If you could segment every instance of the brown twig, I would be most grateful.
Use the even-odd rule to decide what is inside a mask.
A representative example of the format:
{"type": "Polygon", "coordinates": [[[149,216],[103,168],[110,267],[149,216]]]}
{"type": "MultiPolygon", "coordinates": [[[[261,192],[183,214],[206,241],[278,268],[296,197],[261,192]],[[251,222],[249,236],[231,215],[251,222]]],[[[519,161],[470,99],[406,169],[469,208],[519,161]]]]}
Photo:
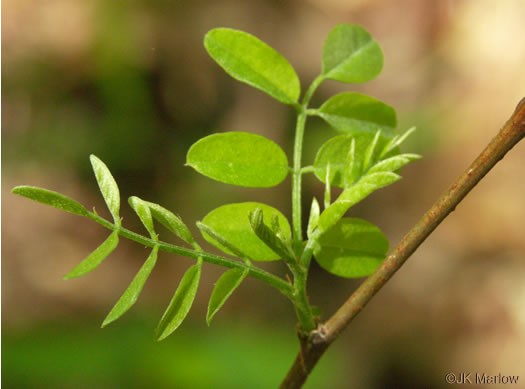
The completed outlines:
{"type": "Polygon", "coordinates": [[[302,387],[309,374],[329,346],[348,325],[351,321],[394,274],[443,220],[449,215],[470,191],[512,147],[525,137],[525,97],[518,105],[510,118],[497,135],[486,147],[470,166],[424,215],[421,219],[406,235],[378,269],[367,279],[360,286],[329,320],[322,324],[307,337],[299,335],[301,349],[298,356],[281,385],[280,389],[294,389],[302,387]]]}

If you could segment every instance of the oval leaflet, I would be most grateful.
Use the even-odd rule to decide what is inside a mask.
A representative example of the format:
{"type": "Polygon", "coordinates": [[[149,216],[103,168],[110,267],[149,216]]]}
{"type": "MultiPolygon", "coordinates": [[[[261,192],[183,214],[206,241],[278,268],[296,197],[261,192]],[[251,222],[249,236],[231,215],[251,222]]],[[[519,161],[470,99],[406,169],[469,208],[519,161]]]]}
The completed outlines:
{"type": "Polygon", "coordinates": [[[221,182],[246,187],[273,187],[283,181],[288,173],[288,162],[285,153],[276,143],[262,136],[243,132],[227,132],[208,136],[201,139],[192,145],[187,155],[187,164],[203,175],[221,182]]]}

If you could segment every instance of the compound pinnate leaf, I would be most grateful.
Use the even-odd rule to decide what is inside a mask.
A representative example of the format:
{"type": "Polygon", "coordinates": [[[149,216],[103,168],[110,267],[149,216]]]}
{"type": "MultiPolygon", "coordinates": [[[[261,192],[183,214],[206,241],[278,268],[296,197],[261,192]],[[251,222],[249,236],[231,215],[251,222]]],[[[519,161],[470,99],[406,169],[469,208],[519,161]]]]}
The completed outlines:
{"type": "Polygon", "coordinates": [[[378,227],[364,220],[352,218],[343,218],[328,230],[322,233],[318,239],[318,244],[314,252],[317,262],[326,270],[333,274],[343,277],[351,278],[369,276],[384,259],[388,250],[389,245],[388,240],[378,227]]]}
{"type": "Polygon", "coordinates": [[[156,330],[156,340],[158,341],[162,340],[168,336],[179,327],[187,315],[193,303],[200,279],[202,263],[200,262],[193,266],[186,271],[168,307],[164,313],[160,321],[156,330]]]}
{"type": "Polygon", "coordinates": [[[224,304],[226,301],[237,288],[248,274],[248,269],[233,268],[223,273],[216,283],[213,290],[209,301],[206,319],[207,324],[209,325],[214,316],[224,304]]]}
{"type": "MultiPolygon", "coordinates": [[[[340,135],[332,138],[322,145],[317,154],[314,163],[314,173],[322,182],[326,183],[327,175],[327,167],[330,166],[330,182],[331,186],[344,187],[346,170],[348,167],[348,157],[351,150],[352,138],[355,142],[354,153],[353,179],[356,180],[364,173],[363,168],[363,163],[365,159],[368,145],[373,141],[375,135],[371,133],[357,133],[352,136],[346,135],[340,135]]],[[[378,140],[379,146],[379,150],[390,140],[386,137],[381,135],[378,140]]]]}
{"type": "Polygon", "coordinates": [[[379,172],[364,176],[354,185],[342,192],[338,199],[322,212],[319,219],[318,228],[321,231],[325,231],[337,223],[343,216],[347,212],[349,208],[361,201],[374,191],[389,185],[399,180],[401,177],[395,173],[389,172],[379,172]]]}
{"type": "Polygon", "coordinates": [[[331,79],[347,83],[359,83],[368,81],[374,78],[381,72],[383,64],[383,56],[382,51],[379,45],[363,27],[349,24],[342,24],[335,27],[329,34],[325,42],[323,50],[323,62],[322,73],[325,78],[331,79]]]}
{"type": "MultiPolygon", "coordinates": [[[[272,215],[276,214],[278,218],[282,233],[285,239],[290,239],[291,235],[291,230],[287,219],[276,209],[267,205],[255,202],[247,202],[243,203],[229,204],[215,209],[205,216],[202,222],[214,230],[251,259],[257,261],[270,261],[279,259],[281,257],[272,250],[255,234],[250,223],[249,216],[256,208],[260,208],[266,217],[265,223],[268,228],[272,215]]],[[[234,254],[206,233],[202,233],[203,237],[210,243],[224,252],[228,254],[234,254]]]]}
{"type": "Polygon", "coordinates": [[[393,130],[396,126],[396,114],[394,109],[386,104],[380,101],[368,96],[353,92],[345,92],[333,96],[320,107],[318,115],[330,124],[335,130],[345,133],[351,134],[364,131],[375,133],[379,129],[383,129],[383,133],[393,133],[393,130]]]}
{"type": "Polygon", "coordinates": [[[153,250],[126,290],[104,320],[102,326],[103,327],[118,319],[134,305],[157,261],[158,253],[158,247],[154,247],[153,250]]]}
{"type": "Polygon", "coordinates": [[[187,164],[202,174],[218,181],[230,184],[248,187],[270,187],[279,184],[288,175],[288,163],[286,155],[276,143],[262,136],[243,132],[226,132],[205,137],[193,144],[187,155],[187,164]]]}
{"type": "Polygon", "coordinates": [[[65,276],[64,279],[70,279],[79,277],[84,275],[93,270],[100,265],[105,258],[117,247],[119,239],[118,238],[118,231],[113,231],[109,237],[96,249],[88,256],[78,265],[65,276]]]}
{"type": "Polygon", "coordinates": [[[296,103],[300,93],[300,84],[299,79],[295,71],[288,61],[278,52],[257,38],[245,32],[226,28],[218,28],[210,31],[205,35],[204,44],[209,54],[229,75],[238,80],[263,91],[279,101],[288,104],[296,103]]]}
{"type": "Polygon", "coordinates": [[[116,225],[120,225],[121,221],[119,216],[120,202],[120,196],[118,187],[107,166],[99,158],[94,155],[90,155],[90,160],[101,192],[109,210],[112,215],[116,225]]]}
{"type": "Polygon", "coordinates": [[[87,210],[80,204],[74,200],[59,193],[38,187],[26,186],[18,186],[12,189],[12,193],[19,195],[44,204],[49,205],[54,207],[77,215],[86,216],[88,215],[87,210]]]}
{"type": "Polygon", "coordinates": [[[156,238],[156,235],[154,227],[152,215],[149,207],[147,203],[141,199],[135,196],[133,196],[128,199],[129,204],[134,210],[137,214],[145,227],[149,233],[152,237],[156,238]]]}
{"type": "Polygon", "coordinates": [[[155,203],[144,201],[150,210],[152,217],[167,228],[170,231],[183,240],[187,243],[191,245],[195,242],[187,226],[183,223],[181,219],[173,213],[165,208],[155,203]]]}

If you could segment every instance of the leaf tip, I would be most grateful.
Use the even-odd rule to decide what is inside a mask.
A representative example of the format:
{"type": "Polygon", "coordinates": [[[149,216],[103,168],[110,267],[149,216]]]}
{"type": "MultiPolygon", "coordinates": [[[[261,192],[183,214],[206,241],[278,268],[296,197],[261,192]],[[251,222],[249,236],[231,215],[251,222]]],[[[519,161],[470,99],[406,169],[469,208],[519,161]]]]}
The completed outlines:
{"type": "Polygon", "coordinates": [[[22,191],[25,186],[15,186],[15,187],[11,189],[11,193],[19,195],[21,191],[22,191]]]}

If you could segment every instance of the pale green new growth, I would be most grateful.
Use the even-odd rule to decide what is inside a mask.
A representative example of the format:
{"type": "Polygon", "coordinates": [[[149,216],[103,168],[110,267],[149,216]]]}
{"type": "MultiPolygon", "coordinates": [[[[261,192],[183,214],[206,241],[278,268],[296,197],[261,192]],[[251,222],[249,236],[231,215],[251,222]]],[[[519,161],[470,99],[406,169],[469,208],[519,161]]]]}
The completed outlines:
{"type": "Polygon", "coordinates": [[[169,305],[161,319],[156,330],[156,340],[161,341],[178,328],[188,313],[193,303],[199,283],[200,279],[202,264],[202,260],[199,260],[197,264],[188,269],[184,275],[169,305]]]}
{"type": "Polygon", "coordinates": [[[216,283],[209,301],[206,319],[207,324],[210,325],[214,316],[244,279],[248,273],[246,269],[230,269],[221,276],[216,283]]]}
{"type": "Polygon", "coordinates": [[[248,255],[244,253],[233,244],[221,235],[215,231],[207,225],[201,222],[197,222],[196,225],[204,236],[209,236],[212,240],[225,249],[228,253],[250,262],[251,258],[248,255]]]}
{"type": "Polygon", "coordinates": [[[163,225],[169,230],[188,244],[192,245],[196,244],[187,226],[183,223],[181,219],[170,211],[159,205],[151,202],[143,201],[149,207],[152,217],[163,225]]]}
{"type": "Polygon", "coordinates": [[[105,241],[78,265],[65,276],[64,275],[64,279],[68,279],[75,278],[82,276],[93,270],[100,265],[105,258],[117,247],[119,239],[118,238],[118,230],[115,230],[105,241]]]}
{"type": "Polygon", "coordinates": [[[377,145],[379,140],[381,136],[381,130],[377,130],[374,137],[372,142],[367,146],[364,156],[363,163],[363,171],[367,171],[370,166],[374,161],[374,155],[376,152],[377,145]]]}
{"type": "Polygon", "coordinates": [[[120,196],[117,184],[106,165],[98,158],[95,155],[91,155],[90,158],[93,169],[101,192],[109,210],[112,215],[116,225],[120,225],[121,221],[119,216],[120,202],[120,196]]]}
{"type": "Polygon", "coordinates": [[[12,193],[19,195],[44,204],[75,214],[82,216],[87,216],[88,214],[87,210],[80,204],[74,200],[68,197],[56,192],[41,188],[30,186],[18,186],[12,189],[12,193]]]}
{"type": "MultiPolygon", "coordinates": [[[[277,209],[261,203],[251,202],[246,203],[228,204],[215,209],[207,215],[202,221],[203,224],[207,225],[254,261],[270,261],[280,259],[280,257],[257,236],[253,230],[249,219],[250,213],[259,207],[266,215],[276,214],[284,234],[289,238],[291,234],[290,226],[287,220],[277,209]]],[[[207,241],[226,253],[234,255],[235,254],[204,232],[203,236],[207,241]]]]}
{"type": "Polygon", "coordinates": [[[295,256],[291,247],[286,244],[277,234],[282,232],[279,225],[274,227],[275,223],[272,223],[272,228],[268,227],[264,222],[263,212],[261,208],[257,208],[251,212],[249,216],[250,223],[253,230],[259,239],[265,243],[276,255],[283,259],[289,259],[293,261],[295,260],[295,256]]]}
{"type": "Polygon", "coordinates": [[[133,196],[128,199],[129,204],[134,210],[139,217],[141,221],[153,239],[158,239],[154,228],[152,215],[148,204],[141,199],[135,196],[133,196]]]}
{"type": "Polygon", "coordinates": [[[321,213],[318,225],[318,227],[321,231],[325,231],[331,227],[341,219],[348,209],[362,200],[375,191],[391,184],[399,180],[401,177],[395,173],[389,172],[380,172],[367,175],[361,179],[354,185],[349,188],[344,190],[337,200],[321,213]]]}
{"type": "Polygon", "coordinates": [[[307,231],[307,235],[309,239],[311,239],[314,231],[317,227],[319,219],[320,211],[320,207],[318,202],[315,196],[312,200],[307,231]]]}
{"type": "Polygon", "coordinates": [[[281,184],[290,172],[292,180],[292,228],[286,216],[267,204],[248,202],[223,205],[209,212],[197,225],[205,240],[223,252],[236,257],[232,259],[203,251],[181,219],[165,207],[131,196],[129,202],[148,232],[149,238],[121,227],[119,189],[107,166],[93,154],[90,159],[100,190],[113,219],[113,223],[87,210],[79,203],[61,194],[37,187],[17,186],[12,193],[94,220],[113,232],[97,249],[66,275],[66,279],[81,276],[96,268],[117,246],[120,235],[151,248],[151,253],[118,301],[103,322],[103,327],[119,318],[134,305],[156,263],[159,250],[192,258],[198,262],[186,271],[156,329],[156,340],[163,340],[180,326],[192,306],[199,284],[203,261],[230,268],[217,281],[210,298],[206,318],[207,325],[248,274],[278,289],[292,302],[303,334],[308,334],[317,327],[316,309],[309,304],[306,286],[311,259],[315,258],[321,267],[338,276],[350,278],[367,276],[382,262],[388,249],[388,241],[379,228],[364,220],[344,217],[349,209],[375,191],[399,180],[398,172],[405,165],[421,157],[416,154],[400,153],[399,146],[415,129],[410,129],[402,135],[395,135],[396,113],[392,107],[374,98],[355,92],[343,92],[331,97],[318,108],[309,107],[311,98],[321,83],[327,79],[350,83],[369,81],[378,75],[383,65],[383,56],[380,46],[362,26],[343,24],[335,27],[328,35],[323,48],[322,69],[300,100],[300,82],[295,70],[281,54],[257,38],[245,32],[226,28],[213,29],[205,35],[204,45],[211,57],[231,76],[266,93],[280,102],[293,106],[297,115],[292,167],[281,147],[265,137],[247,132],[223,132],[204,137],[192,145],[187,154],[187,164],[200,173],[216,181],[239,186],[265,188],[281,184]],[[312,166],[303,166],[302,155],[304,133],[309,116],[318,116],[340,133],[320,146],[312,166]],[[312,198],[305,240],[302,231],[302,178],[306,173],[313,173],[324,185],[324,210],[320,209],[318,201],[312,198]],[[286,279],[273,275],[254,265],[254,261],[271,261],[282,259],[291,274],[286,279]],[[155,229],[157,221],[193,248],[186,248],[160,241],[155,229]],[[341,194],[332,202],[331,187],[343,188],[341,194]]]}
{"type": "Polygon", "coordinates": [[[139,295],[142,290],[144,285],[147,280],[157,261],[158,253],[158,247],[155,247],[128,287],[121,297],[107,316],[103,322],[102,327],[104,327],[119,318],[133,306],[137,300],[139,295]]]}

